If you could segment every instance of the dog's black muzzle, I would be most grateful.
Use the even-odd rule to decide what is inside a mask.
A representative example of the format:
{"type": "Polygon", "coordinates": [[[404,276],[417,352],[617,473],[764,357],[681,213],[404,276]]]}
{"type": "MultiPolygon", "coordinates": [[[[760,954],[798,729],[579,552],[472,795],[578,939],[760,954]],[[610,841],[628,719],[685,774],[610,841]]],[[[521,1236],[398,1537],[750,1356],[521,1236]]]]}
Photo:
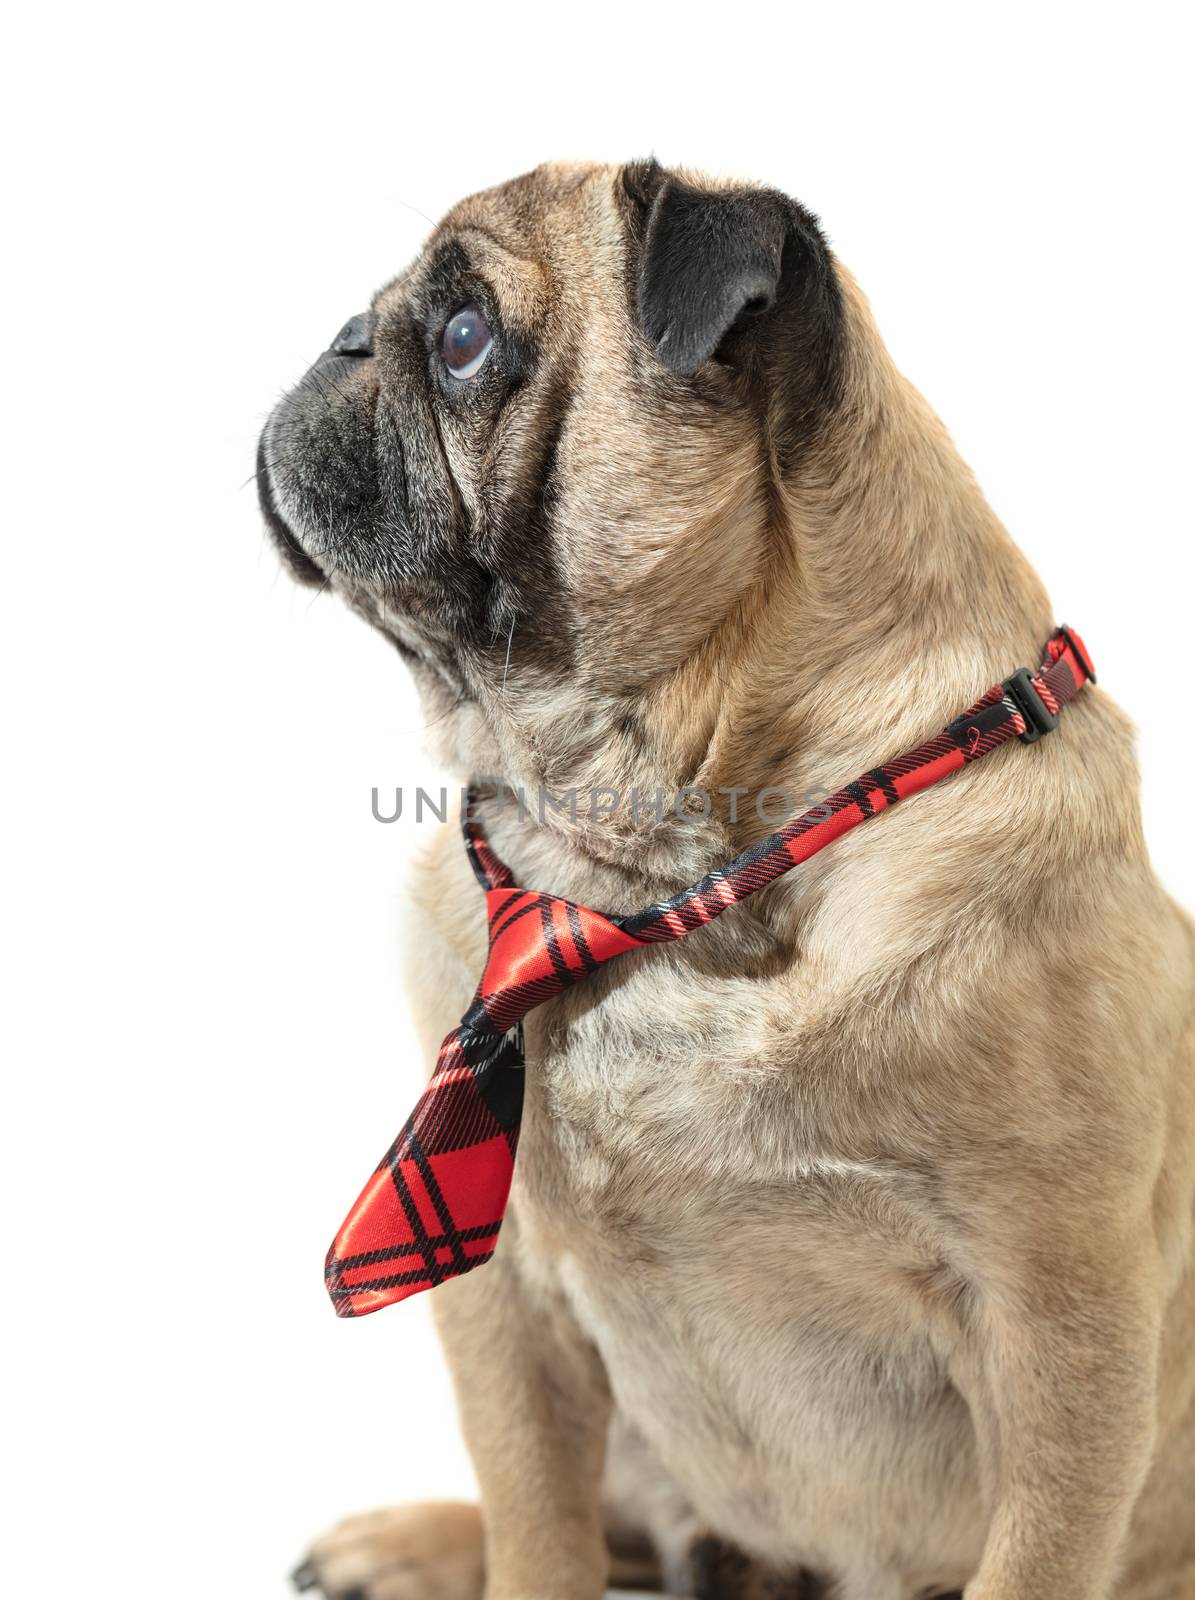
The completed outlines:
{"type": "Polygon", "coordinates": [[[326,576],[322,547],[314,550],[282,512],[279,501],[297,493],[301,502],[325,503],[349,514],[373,503],[377,494],[372,446],[359,407],[342,403],[373,355],[377,316],[371,312],[352,316],[295,387],[280,400],[263,429],[258,445],[257,474],[259,504],[269,534],[292,575],[303,584],[322,585],[326,576]]]}

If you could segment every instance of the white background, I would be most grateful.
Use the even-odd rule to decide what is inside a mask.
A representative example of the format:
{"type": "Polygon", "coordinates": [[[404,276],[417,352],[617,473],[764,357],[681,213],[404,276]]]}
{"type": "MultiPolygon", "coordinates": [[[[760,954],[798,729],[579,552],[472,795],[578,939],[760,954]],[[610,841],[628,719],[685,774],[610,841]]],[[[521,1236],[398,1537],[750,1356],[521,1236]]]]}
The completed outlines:
{"type": "Polygon", "coordinates": [[[1,1581],[9,1593],[277,1596],[307,1537],[343,1511],[470,1486],[424,1299],[355,1325],[336,1322],[323,1296],[320,1265],[330,1234],[407,1109],[417,1079],[396,963],[411,828],[372,822],[369,789],[432,778],[419,750],[419,710],[397,658],[331,600],[293,589],[262,542],[250,478],[256,432],[277,395],[419,245],[427,223],[460,196],[552,156],[659,157],[770,180],[811,204],[871,296],[895,356],[945,416],[1001,515],[1049,582],[1059,616],[1083,628],[1105,684],[1140,722],[1148,830],[1159,873],[1192,904],[1190,248],[1188,54],[1170,6],[693,6],[244,5],[40,7],[5,49],[7,204],[3,630],[9,1114],[5,1117],[7,1431],[17,1468],[1,1581]]]}

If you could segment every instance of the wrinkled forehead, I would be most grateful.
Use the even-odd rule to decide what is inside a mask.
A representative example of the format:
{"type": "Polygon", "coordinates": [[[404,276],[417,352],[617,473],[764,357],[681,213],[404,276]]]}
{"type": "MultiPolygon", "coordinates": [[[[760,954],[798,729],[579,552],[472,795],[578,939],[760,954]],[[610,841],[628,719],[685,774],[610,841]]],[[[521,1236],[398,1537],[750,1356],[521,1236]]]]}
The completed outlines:
{"type": "Polygon", "coordinates": [[[577,293],[592,294],[622,254],[624,243],[620,209],[616,197],[617,168],[587,163],[562,163],[545,166],[460,202],[438,223],[413,267],[392,288],[402,287],[415,301],[441,301],[475,276],[499,299],[506,323],[530,332],[554,306],[559,307],[577,293]]]}

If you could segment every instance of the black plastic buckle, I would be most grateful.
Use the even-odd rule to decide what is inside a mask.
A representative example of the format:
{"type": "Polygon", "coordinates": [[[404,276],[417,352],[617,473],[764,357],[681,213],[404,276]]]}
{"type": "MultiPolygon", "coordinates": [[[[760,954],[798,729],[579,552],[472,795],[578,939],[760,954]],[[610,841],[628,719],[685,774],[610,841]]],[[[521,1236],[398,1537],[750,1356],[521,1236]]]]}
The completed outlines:
{"type": "Polygon", "coordinates": [[[947,725],[946,731],[962,750],[974,753],[977,741],[984,735],[1003,727],[1009,720],[1010,704],[1003,699],[970,715],[963,714],[947,725]]]}
{"type": "Polygon", "coordinates": [[[1034,686],[1032,672],[1027,668],[1020,668],[1001,683],[1006,697],[1021,715],[1026,729],[1019,736],[1023,742],[1033,743],[1058,726],[1059,718],[1057,714],[1050,711],[1034,686]]]}

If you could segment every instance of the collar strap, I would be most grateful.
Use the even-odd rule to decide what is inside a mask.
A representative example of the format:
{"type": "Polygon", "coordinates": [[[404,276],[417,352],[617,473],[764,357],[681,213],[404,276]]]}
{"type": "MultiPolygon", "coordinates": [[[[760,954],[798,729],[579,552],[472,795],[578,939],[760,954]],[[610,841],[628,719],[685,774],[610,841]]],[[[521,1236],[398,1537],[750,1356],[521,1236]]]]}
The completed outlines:
{"type": "Polygon", "coordinates": [[[482,1265],[494,1252],[513,1176],[523,1095],[522,1021],[529,1012],[627,951],[683,937],[774,881],[852,828],[1012,740],[1034,743],[1057,726],[1061,711],[1095,675],[1080,636],[1063,626],[1050,638],[1039,670],[1020,669],[993,687],[942,731],[916,749],[876,767],[679,893],[628,916],[612,917],[558,897],[518,888],[471,815],[465,821],[466,851],[486,898],[490,949],[481,982],[461,1024],[444,1039],[427,1089],[350,1212],[328,1255],[325,1282],[339,1316],[363,1315],[482,1265]]]}

